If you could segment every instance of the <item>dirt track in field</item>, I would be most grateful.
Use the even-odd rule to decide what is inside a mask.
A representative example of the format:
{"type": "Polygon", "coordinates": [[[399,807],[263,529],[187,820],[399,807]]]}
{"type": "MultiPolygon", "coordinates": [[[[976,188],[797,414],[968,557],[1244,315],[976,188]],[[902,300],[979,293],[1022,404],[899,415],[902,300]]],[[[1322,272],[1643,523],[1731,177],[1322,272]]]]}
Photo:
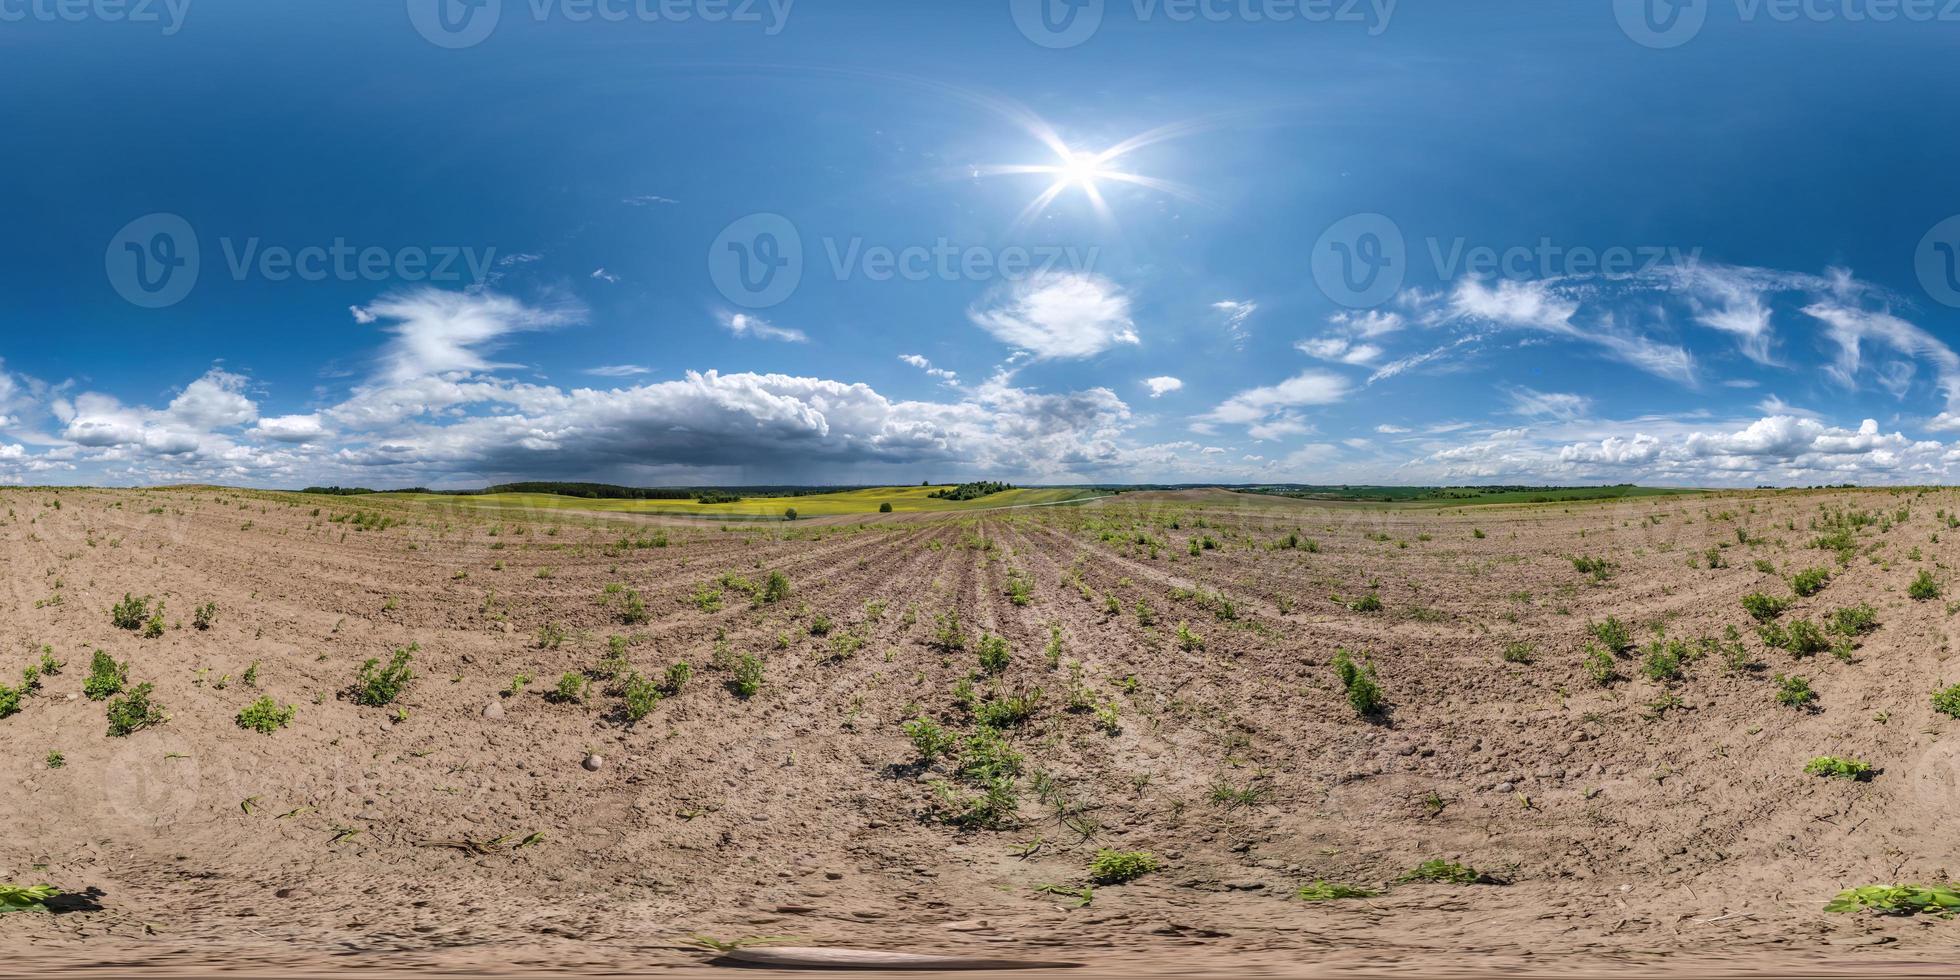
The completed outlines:
{"type": "Polygon", "coordinates": [[[1955,681],[1947,601],[1906,597],[1921,568],[1945,581],[1960,541],[1960,491],[1764,493],[1450,510],[1338,507],[1210,492],[1148,494],[967,517],[748,525],[467,513],[414,505],[213,490],[0,492],[0,677],[9,682],[47,646],[66,665],[1,722],[0,883],[58,885],[74,910],[0,918],[0,945],[19,964],[198,970],[212,960],[281,975],[446,964],[462,972],[683,971],[704,959],[678,942],[690,936],[1083,962],[1091,973],[1499,972],[1685,968],[1907,974],[1960,948],[1960,923],[1821,911],[1841,887],[1960,877],[1960,721],[1933,712],[1930,692],[1955,681]],[[951,822],[980,792],[952,760],[923,767],[900,723],[922,715],[959,734],[977,728],[955,693],[965,678],[981,698],[1041,690],[1032,717],[1002,731],[1023,759],[1011,810],[989,830],[951,822]],[[1766,648],[1738,600],[1751,591],[1790,595],[1787,575],[1814,565],[1832,570],[1830,585],[1784,612],[1782,623],[1869,603],[1880,624],[1841,659],[1766,648]],[[1588,623],[1611,615],[1632,625],[1636,640],[1715,638],[1736,626],[1753,669],[1695,655],[1678,681],[1647,680],[1640,648],[1620,656],[1603,688],[1581,667],[1588,623]],[[564,672],[595,672],[619,635],[631,669],[656,680],[684,659],[694,677],[630,725],[614,682],[598,680],[582,704],[548,697],[564,672]],[[169,721],[120,739],[106,736],[105,705],[79,693],[94,649],[128,663],[131,683],[151,682],[169,721]],[[363,707],[346,695],[363,661],[413,644],[416,678],[395,706],[363,707]],[[1373,661],[1389,706],[1374,719],[1350,709],[1331,664],[1340,647],[1373,661]],[[1151,851],[1161,869],[1072,896],[1099,848],[1151,851]],[[162,637],[116,628],[108,611],[126,592],[165,603],[162,637]],[[1460,862],[1503,884],[1394,883],[1431,858],[1460,862]],[[289,727],[263,736],[233,722],[261,694],[298,709],[289,727]],[[1834,513],[1870,514],[1845,556],[1810,546],[1834,513]],[[1865,783],[1805,775],[1818,755],[1856,757],[1880,770],[1865,783]],[[1805,676],[1819,696],[1813,712],[1778,706],[1776,674],[1805,676]],[[1381,895],[1308,904],[1292,894],[1313,881],[1352,883],[1381,895]],[[774,571],[792,585],[787,599],[757,604],[725,575],[760,584],[774,571]],[[1009,667],[989,679],[975,656],[984,632],[1008,640],[1009,667]],[[764,662],[761,692],[744,699],[729,684],[744,654],[764,662]],[[935,644],[940,614],[957,610],[964,646],[935,644]],[[1612,563],[1603,581],[1574,570],[1574,555],[1612,563]],[[645,622],[624,621],[628,589],[646,604],[645,622]],[[205,602],[219,609],[209,630],[192,623],[205,602]]]}

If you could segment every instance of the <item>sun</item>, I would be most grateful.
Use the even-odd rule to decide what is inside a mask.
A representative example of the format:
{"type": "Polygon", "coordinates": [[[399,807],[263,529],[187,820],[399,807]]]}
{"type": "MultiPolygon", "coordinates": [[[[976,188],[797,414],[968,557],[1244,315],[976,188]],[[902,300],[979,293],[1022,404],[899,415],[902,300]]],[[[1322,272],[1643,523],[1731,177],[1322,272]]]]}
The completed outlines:
{"type": "Polygon", "coordinates": [[[1016,227],[1030,222],[1062,195],[1071,190],[1079,191],[1103,220],[1111,221],[1113,216],[1103,193],[1103,185],[1112,182],[1142,186],[1186,198],[1195,196],[1175,183],[1133,173],[1119,166],[1119,159],[1136,149],[1164,140],[1176,134],[1173,128],[1168,127],[1125,140],[1104,150],[1096,151],[1069,146],[1043,123],[1029,128],[1054,156],[1053,162],[979,167],[973,169],[974,176],[1034,174],[1050,177],[1051,183],[1016,217],[1016,227]]]}
{"type": "Polygon", "coordinates": [[[1088,190],[1092,190],[1097,179],[1107,174],[1096,155],[1082,151],[1070,150],[1065,154],[1061,163],[1055,168],[1055,172],[1062,182],[1088,190]]]}

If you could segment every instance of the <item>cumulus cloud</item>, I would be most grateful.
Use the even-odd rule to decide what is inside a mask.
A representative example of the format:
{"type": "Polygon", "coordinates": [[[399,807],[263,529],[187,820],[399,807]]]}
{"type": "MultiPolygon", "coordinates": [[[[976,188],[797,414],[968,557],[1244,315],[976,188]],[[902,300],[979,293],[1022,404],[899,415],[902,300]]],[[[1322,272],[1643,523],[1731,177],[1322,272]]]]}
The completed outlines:
{"type": "Polygon", "coordinates": [[[1346,338],[1333,336],[1326,336],[1299,341],[1295,345],[1296,349],[1318,359],[1355,365],[1368,365],[1383,355],[1383,349],[1373,344],[1353,342],[1346,338]]]}
{"type": "Polygon", "coordinates": [[[1095,275],[1064,273],[1034,277],[1015,283],[989,306],[968,310],[971,321],[998,339],[1042,359],[1091,357],[1121,344],[1139,344],[1128,297],[1112,283],[1095,275]]]}
{"type": "Polygon", "coordinates": [[[277,416],[260,419],[251,433],[259,438],[288,443],[305,443],[323,438],[327,432],[321,416],[316,413],[312,414],[277,416]]]}
{"type": "Polygon", "coordinates": [[[1200,425],[1219,424],[1244,425],[1250,437],[1261,440],[1281,439],[1310,432],[1312,428],[1298,413],[1298,408],[1338,403],[1349,393],[1350,385],[1343,377],[1322,371],[1305,371],[1275,385],[1252,388],[1237,393],[1197,419],[1200,425]]]}
{"type": "Polygon", "coordinates": [[[1832,426],[1815,418],[1778,415],[1713,427],[1659,419],[1593,426],[1595,431],[1582,437],[1562,428],[1543,433],[1504,429],[1431,453],[1414,468],[1437,480],[1510,480],[1557,483],[1624,482],[1690,486],[1738,486],[1862,482],[1936,481],[1943,478],[1951,461],[1945,445],[1881,431],[1875,420],[1866,419],[1855,429],[1832,426]]]}
{"type": "Polygon", "coordinates": [[[107,394],[85,392],[71,399],[55,399],[50,408],[63,423],[61,437],[79,446],[101,448],[124,447],[146,453],[169,456],[187,454],[205,445],[223,449],[231,444],[219,431],[247,425],[259,418],[256,404],[244,394],[246,378],[215,368],[186,386],[163,410],[127,405],[107,394]]]}
{"type": "Polygon", "coordinates": [[[721,325],[736,337],[803,343],[809,339],[805,333],[796,329],[777,327],[768,321],[749,314],[724,312],[720,317],[721,325]]]}
{"type": "Polygon", "coordinates": [[[926,373],[930,377],[938,378],[949,385],[957,382],[957,375],[955,371],[939,368],[933,365],[931,361],[922,355],[914,354],[900,354],[899,360],[926,373]]]}
{"type": "Polygon", "coordinates": [[[1151,399],[1158,398],[1166,394],[1183,389],[1184,382],[1176,377],[1166,376],[1159,376],[1146,379],[1142,382],[1149,390],[1151,399]]]}

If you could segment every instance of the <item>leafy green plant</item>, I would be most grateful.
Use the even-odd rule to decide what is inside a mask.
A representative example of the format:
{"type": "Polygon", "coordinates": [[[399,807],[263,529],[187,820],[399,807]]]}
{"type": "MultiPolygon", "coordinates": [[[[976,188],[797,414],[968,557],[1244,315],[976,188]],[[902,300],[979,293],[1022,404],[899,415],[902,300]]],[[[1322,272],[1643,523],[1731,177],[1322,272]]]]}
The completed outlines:
{"type": "Polygon", "coordinates": [[[1161,863],[1155,855],[1146,851],[1119,851],[1108,849],[1099,849],[1089,865],[1089,879],[1093,884],[1104,885],[1123,884],[1160,869],[1161,863]]]}
{"type": "Polygon", "coordinates": [[[235,720],[239,727],[268,735],[288,725],[297,712],[293,705],[280,706],[271,696],[261,696],[239,712],[235,720]]]}
{"type": "Polygon", "coordinates": [[[1797,573],[1791,577],[1790,582],[1793,591],[1800,597],[1812,596],[1823,589],[1829,582],[1831,575],[1827,569],[1820,567],[1812,567],[1797,573]]]}
{"type": "Polygon", "coordinates": [[[1361,717],[1378,716],[1386,705],[1372,663],[1357,663],[1346,649],[1338,649],[1333,660],[1333,666],[1351,706],[1361,717]]]}
{"type": "Polygon", "coordinates": [[[627,676],[621,687],[623,702],[622,712],[628,723],[636,723],[650,714],[661,698],[659,687],[652,681],[635,672],[627,676]]]}
{"type": "Polygon", "coordinates": [[[1303,886],[1296,891],[1295,896],[1298,900],[1311,902],[1376,897],[1378,892],[1357,886],[1321,881],[1316,881],[1309,885],[1303,886]]]}
{"type": "Polygon", "coordinates": [[[667,668],[662,686],[663,692],[670,696],[680,693],[693,675],[693,667],[686,661],[681,659],[667,668]]]}
{"type": "Polygon", "coordinates": [[[1827,618],[1827,627],[1831,632],[1848,637],[1863,635],[1876,629],[1878,624],[1876,611],[1870,604],[1862,604],[1838,609],[1832,612],[1827,618]]]}
{"type": "Polygon", "coordinates": [[[1352,611],[1360,613],[1368,613],[1379,612],[1384,608],[1382,602],[1377,593],[1370,592],[1348,603],[1348,608],[1352,611]]]}
{"type": "Polygon", "coordinates": [[[1406,883],[1413,882],[1463,884],[1479,883],[1484,877],[1474,869],[1459,863],[1448,862],[1440,859],[1434,859],[1423,862],[1396,880],[1406,883]]]}
{"type": "Polygon", "coordinates": [[[0,913],[16,911],[49,911],[45,901],[56,897],[60,894],[59,890],[50,885],[21,886],[9,884],[0,884],[0,913]]]}
{"type": "Polygon", "coordinates": [[[123,690],[127,683],[128,664],[118,662],[98,648],[92,655],[89,676],[85,679],[83,687],[85,696],[90,700],[102,700],[123,690]]]}
{"type": "Polygon", "coordinates": [[[1009,664],[1010,656],[1006,638],[989,634],[983,634],[978,645],[978,659],[982,670],[986,675],[995,676],[1004,673],[1009,664]]]}
{"type": "Polygon", "coordinates": [[[1741,601],[1744,608],[1757,622],[1768,622],[1780,616],[1788,607],[1790,600],[1771,596],[1760,592],[1745,595],[1741,601]]]}
{"type": "Polygon", "coordinates": [[[122,696],[110,701],[107,707],[108,734],[113,737],[123,737],[144,729],[160,725],[168,721],[168,716],[152,698],[154,685],[146,682],[130,689],[122,696]]]}
{"type": "Polygon", "coordinates": [[[1588,630],[1605,648],[1609,653],[1616,654],[1622,653],[1632,648],[1634,644],[1631,630],[1626,624],[1614,617],[1609,616],[1602,622],[1588,624],[1588,630]]]}
{"type": "Polygon", "coordinates": [[[951,754],[958,746],[958,737],[928,718],[921,717],[904,723],[903,727],[922,763],[930,765],[940,758],[951,754]]]}
{"type": "Polygon", "coordinates": [[[149,617],[149,597],[137,598],[126,592],[123,599],[112,607],[111,612],[112,624],[121,629],[133,631],[143,628],[145,622],[149,617]]]}
{"type": "Polygon", "coordinates": [[[1179,648],[1184,651],[1191,652],[1204,649],[1204,642],[1202,638],[1190,630],[1187,622],[1180,621],[1176,631],[1176,640],[1179,648]]]}
{"type": "Polygon", "coordinates": [[[193,626],[200,631],[208,630],[214,625],[217,618],[218,610],[214,602],[208,602],[194,609],[193,626]]]}
{"type": "Polygon", "coordinates": [[[1680,679],[1683,675],[1683,663],[1687,656],[1687,645],[1680,640],[1671,641],[1656,639],[1649,645],[1646,657],[1642,664],[1642,673],[1649,679],[1656,682],[1666,682],[1680,679]]]}
{"type": "Polygon", "coordinates": [[[553,700],[563,703],[581,703],[589,683],[584,675],[575,671],[567,671],[562,674],[553,693],[553,700]]]}
{"type": "Polygon", "coordinates": [[[944,651],[957,651],[965,648],[966,636],[957,609],[948,609],[937,616],[932,645],[944,651]]]}
{"type": "Polygon", "coordinates": [[[391,704],[404,692],[415,675],[410,665],[413,653],[419,650],[419,645],[413,643],[408,647],[394,650],[388,663],[384,666],[379,658],[369,658],[360,668],[351,692],[353,701],[360,705],[375,707],[391,704]]]}
{"type": "Polygon", "coordinates": [[[1932,698],[1932,705],[1936,711],[1960,719],[1960,684],[1956,684],[1935,693],[1932,698]]]}
{"type": "Polygon", "coordinates": [[[1778,687],[1774,698],[1778,704],[1788,707],[1806,709],[1813,707],[1818,697],[1811,687],[1808,679],[1800,676],[1777,674],[1774,679],[1778,687]]]}
{"type": "Polygon", "coordinates": [[[1531,664],[1533,657],[1533,648],[1529,643],[1521,641],[1514,641],[1507,644],[1500,655],[1505,662],[1517,664],[1531,664]]]}
{"type": "Polygon", "coordinates": [[[1827,777],[1848,779],[1856,781],[1868,780],[1873,775],[1873,767],[1862,761],[1831,756],[1822,756],[1811,759],[1803,768],[1807,774],[1827,777]]]}
{"type": "Polygon", "coordinates": [[[744,699],[750,698],[758,694],[764,682],[765,666],[761,658],[753,654],[745,654],[734,667],[730,687],[733,692],[744,699]]]}
{"type": "Polygon", "coordinates": [[[1929,570],[1921,569],[1915,578],[1910,584],[1907,591],[1910,598],[1917,601],[1925,601],[1939,598],[1942,593],[1942,588],[1929,570]]]}
{"type": "Polygon", "coordinates": [[[1846,889],[1825,905],[1824,912],[1839,913],[1866,910],[1885,915],[1908,915],[1928,912],[1948,917],[1960,911],[1960,885],[1874,885],[1846,889]]]}
{"type": "Polygon", "coordinates": [[[1587,644],[1582,655],[1582,663],[1588,678],[1597,686],[1604,687],[1610,685],[1616,675],[1616,662],[1612,654],[1603,646],[1596,644],[1587,644]]]}

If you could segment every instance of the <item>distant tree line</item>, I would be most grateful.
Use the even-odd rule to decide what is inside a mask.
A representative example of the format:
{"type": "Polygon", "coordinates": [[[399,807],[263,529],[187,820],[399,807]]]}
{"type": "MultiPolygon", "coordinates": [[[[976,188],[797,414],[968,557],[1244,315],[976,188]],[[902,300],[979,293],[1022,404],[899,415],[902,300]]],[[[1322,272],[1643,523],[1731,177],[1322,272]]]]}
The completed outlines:
{"type": "Polygon", "coordinates": [[[1013,489],[1012,484],[992,481],[981,481],[961,484],[951,489],[934,491],[927,495],[932,498],[959,501],[971,500],[1013,489]]]}

